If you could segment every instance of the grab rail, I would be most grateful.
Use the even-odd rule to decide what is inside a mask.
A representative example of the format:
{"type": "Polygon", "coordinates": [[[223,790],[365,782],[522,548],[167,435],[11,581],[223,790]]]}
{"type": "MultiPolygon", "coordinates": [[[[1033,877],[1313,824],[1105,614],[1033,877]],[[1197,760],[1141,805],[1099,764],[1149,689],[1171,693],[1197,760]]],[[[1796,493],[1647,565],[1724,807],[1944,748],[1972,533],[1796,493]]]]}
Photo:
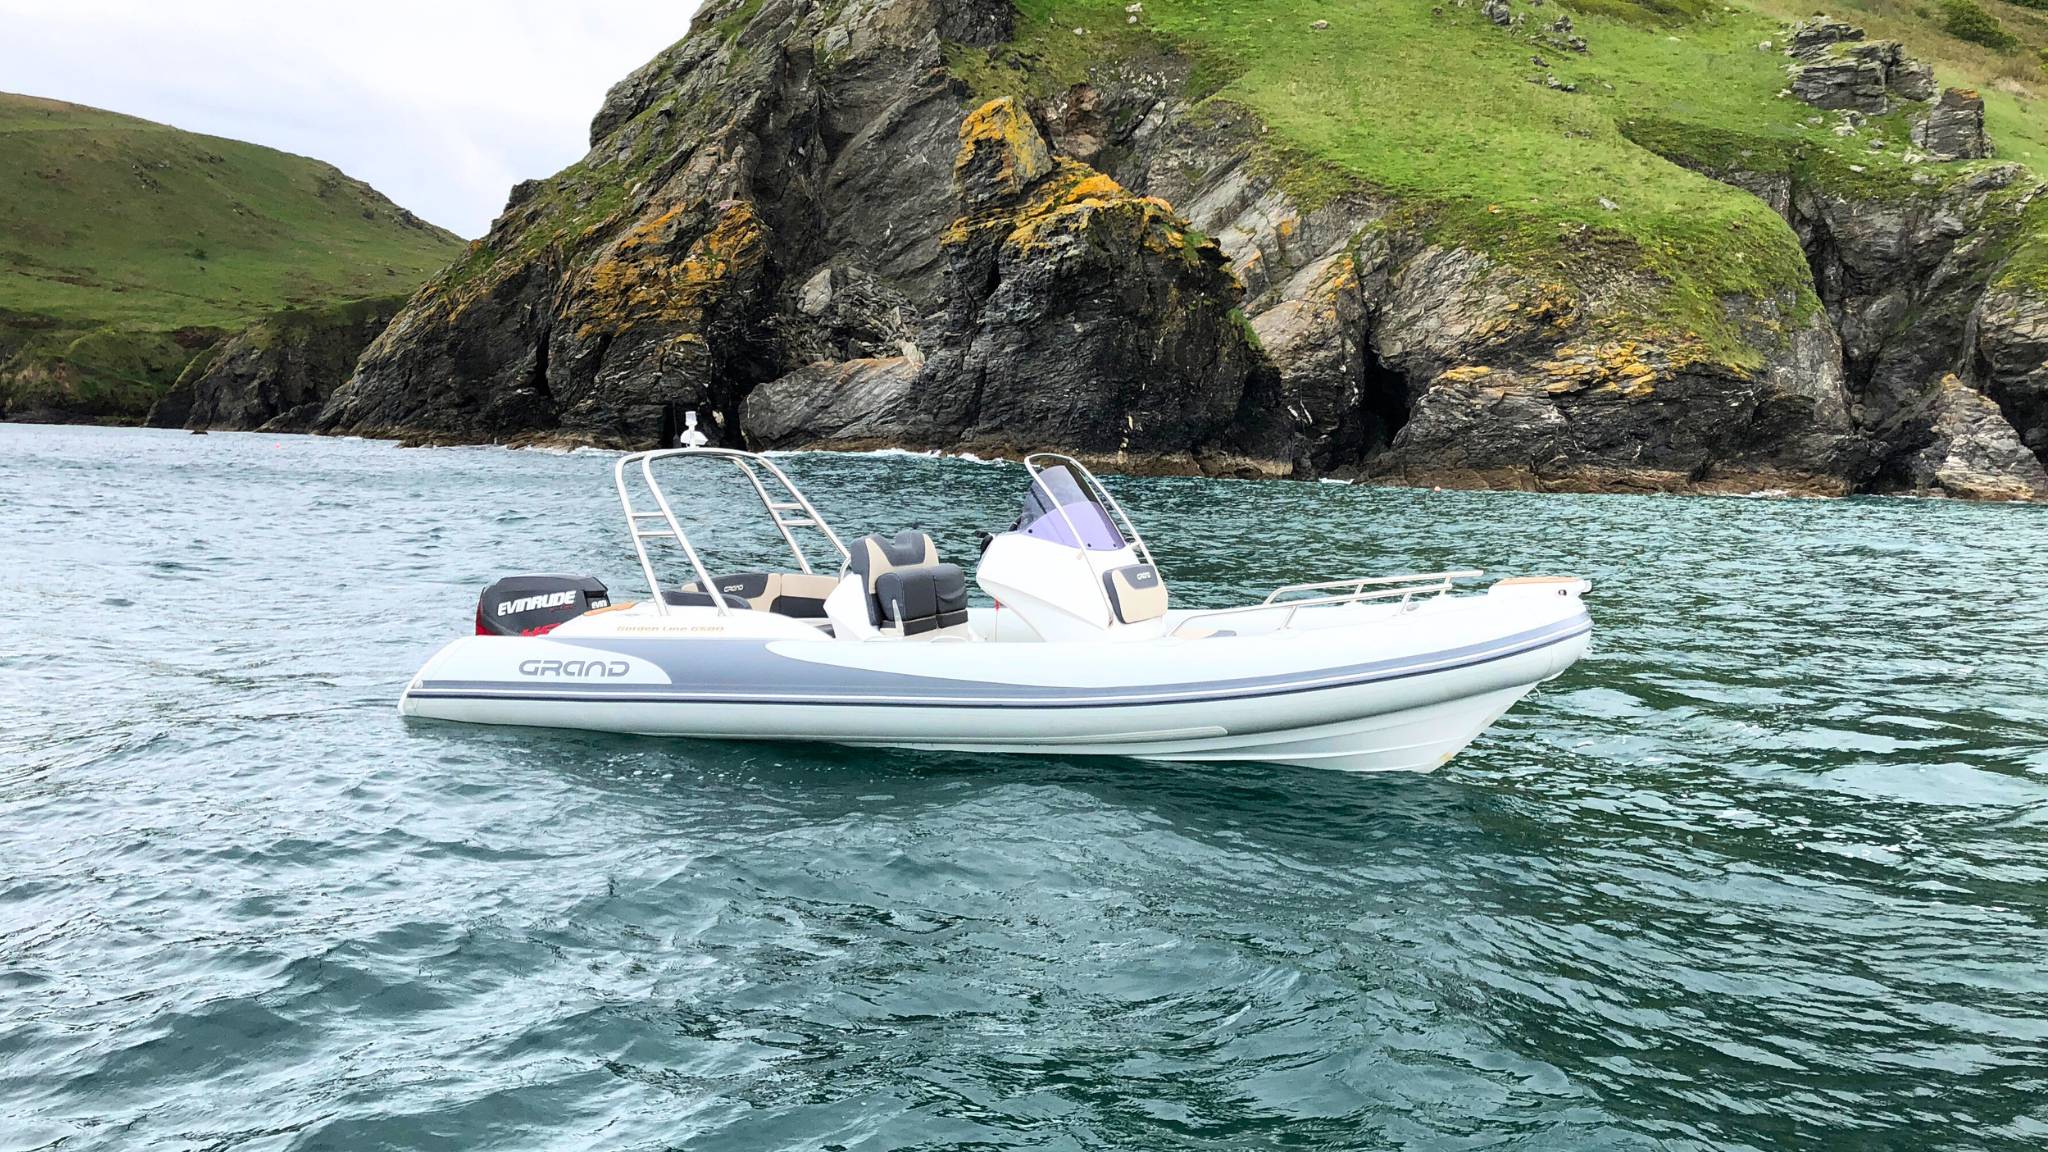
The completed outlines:
{"type": "Polygon", "coordinates": [[[1440,596],[1450,593],[1457,580],[1478,578],[1484,576],[1483,570],[1450,570],[1441,572],[1380,577],[1363,577],[1283,586],[1273,591],[1260,604],[1195,612],[1179,620],[1168,634],[1175,636],[1195,620],[1277,611],[1286,613],[1275,632],[1291,628],[1299,609],[1399,598],[1401,607],[1406,608],[1415,596],[1433,593],[1440,596]],[[1283,601],[1282,597],[1304,593],[1313,593],[1348,588],[1349,592],[1283,601]]]}
{"type": "Polygon", "coordinates": [[[1036,461],[1049,460],[1070,466],[1071,473],[1084,482],[1100,504],[1116,515],[1121,530],[1143,563],[1156,566],[1151,553],[1132,520],[1104,485],[1086,467],[1073,457],[1056,453],[1033,453],[1025,457],[1023,462],[1032,479],[1033,486],[1045,495],[1046,501],[1060,516],[1072,538],[1079,547],[1082,535],[1065,506],[1042,478],[1042,468],[1036,461]]]}
{"type": "Polygon", "coordinates": [[[1441,584],[1447,587],[1452,582],[1462,579],[1477,579],[1484,575],[1483,570],[1448,570],[1440,572],[1378,577],[1351,578],[1322,582],[1287,585],[1274,590],[1263,603],[1267,605],[1273,604],[1283,596],[1295,593],[1320,591],[1328,589],[1347,587],[1359,592],[1368,586],[1424,584],[1433,587],[1441,584]]]}

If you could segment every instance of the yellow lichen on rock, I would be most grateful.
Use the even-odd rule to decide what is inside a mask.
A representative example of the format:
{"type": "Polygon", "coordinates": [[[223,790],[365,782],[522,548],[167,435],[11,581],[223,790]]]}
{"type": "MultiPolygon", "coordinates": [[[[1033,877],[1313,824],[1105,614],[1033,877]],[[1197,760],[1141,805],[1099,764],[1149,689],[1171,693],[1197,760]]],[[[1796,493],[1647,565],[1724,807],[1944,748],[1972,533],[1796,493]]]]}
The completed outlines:
{"type": "MultiPolygon", "coordinates": [[[[1090,202],[1102,203],[1127,197],[1125,189],[1112,178],[1097,171],[1090,169],[1063,197],[1068,204],[1080,204],[1090,202]]],[[[1165,204],[1153,198],[1147,198],[1158,204],[1165,204]]]]}
{"type": "Polygon", "coordinates": [[[750,202],[735,200],[722,203],[719,207],[720,215],[711,228],[693,244],[678,271],[678,279],[687,284],[702,284],[723,278],[736,265],[755,265],[765,258],[765,231],[750,202]]]}
{"type": "Polygon", "coordinates": [[[1697,333],[1688,331],[1685,336],[1669,353],[1667,358],[1668,372],[1677,372],[1696,368],[1726,374],[1737,380],[1746,381],[1754,378],[1753,372],[1745,365],[1733,362],[1702,341],[1697,333]]]}
{"type": "Polygon", "coordinates": [[[1054,159],[1042,135],[1014,99],[1005,97],[988,102],[966,116],[959,130],[961,145],[954,167],[954,179],[963,196],[973,204],[1015,196],[1054,171],[1054,159]]]}
{"type": "Polygon", "coordinates": [[[1037,246],[1049,234],[1061,234],[1078,228],[1097,211],[1138,202],[1112,179],[1077,161],[1061,157],[1020,203],[1000,206],[979,216],[958,219],[942,240],[945,244],[958,244],[989,231],[1001,231],[1006,246],[1023,250],[1037,246]]]}
{"type": "Polygon", "coordinates": [[[1578,293],[1568,285],[1556,282],[1542,282],[1525,303],[1525,310],[1532,319],[1547,320],[1555,330],[1567,330],[1577,322],[1580,302],[1578,293]]]}
{"type": "Polygon", "coordinates": [[[1224,259],[1213,241],[1193,233],[1168,202],[1160,198],[1134,196],[1109,177],[1077,161],[1059,158],[1052,177],[1041,182],[1022,205],[988,218],[958,221],[948,234],[947,243],[960,243],[988,228],[1002,228],[1004,248],[1022,254],[1102,224],[1134,237],[1143,248],[1160,255],[1199,262],[1212,256],[1219,267],[1224,259]]]}
{"type": "MultiPolygon", "coordinates": [[[[1002,98],[984,104],[965,117],[959,131],[961,146],[954,167],[955,186],[967,213],[954,221],[940,239],[943,247],[953,248],[999,238],[1005,250],[1023,254],[1076,235],[1106,220],[1153,252],[1193,261],[1208,260],[1213,242],[1193,236],[1169,203],[1160,198],[1134,196],[1110,176],[1069,157],[1054,157],[1029,115],[1012,99],[1002,98]]],[[[1213,253],[1219,267],[1223,262],[1219,249],[1213,253]]]]}
{"type": "Polygon", "coordinates": [[[1113,179],[1080,162],[1061,157],[1047,174],[1052,178],[1045,180],[1032,190],[1031,195],[1014,209],[1014,215],[1043,215],[1067,208],[1092,206],[1099,207],[1109,202],[1130,199],[1129,194],[1113,179]]]}
{"type": "Polygon", "coordinates": [[[1535,368],[1548,380],[1543,391],[1555,395],[1591,389],[1620,395],[1629,400],[1645,399],[1654,394],[1656,382],[1670,374],[1669,359],[1662,348],[1633,340],[1619,340],[1595,345],[1577,344],[1562,346],[1554,358],[1538,363],[1535,368]]]}
{"type": "Polygon", "coordinates": [[[670,254],[703,219],[703,205],[676,204],[637,223],[589,266],[582,286],[586,318],[578,333],[586,337],[602,327],[623,331],[647,322],[701,324],[704,312],[717,304],[733,278],[759,270],[766,258],[766,233],[750,202],[734,200],[710,208],[716,213],[707,229],[690,241],[679,260],[670,254]]]}
{"type": "Polygon", "coordinates": [[[1361,285],[1359,262],[1354,255],[1347,253],[1337,258],[1331,262],[1324,284],[1324,291],[1330,294],[1355,291],[1359,289],[1361,285]]]}

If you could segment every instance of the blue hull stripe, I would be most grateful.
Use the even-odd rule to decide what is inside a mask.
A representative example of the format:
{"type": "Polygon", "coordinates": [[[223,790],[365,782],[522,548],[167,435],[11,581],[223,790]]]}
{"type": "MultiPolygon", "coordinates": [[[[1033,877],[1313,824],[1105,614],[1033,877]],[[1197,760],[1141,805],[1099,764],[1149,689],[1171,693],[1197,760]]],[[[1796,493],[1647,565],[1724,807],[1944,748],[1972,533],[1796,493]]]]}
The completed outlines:
{"type": "MultiPolygon", "coordinates": [[[[753,691],[716,692],[637,685],[571,684],[556,688],[505,684],[499,681],[431,681],[404,693],[410,699],[604,703],[839,705],[873,707],[1038,708],[1097,708],[1214,702],[1314,692],[1458,670],[1513,657],[1578,638],[1592,631],[1590,619],[1583,617],[1486,644],[1292,676],[1213,682],[1180,692],[1137,689],[1066,689],[1040,686],[972,684],[954,690],[958,694],[931,694],[933,686],[954,682],[875,671],[875,679],[913,681],[911,693],[897,694],[879,685],[864,693],[845,681],[802,694],[753,691]],[[1031,696],[993,694],[1020,689],[1039,693],[1031,696]]],[[[870,671],[815,664],[793,669],[794,660],[776,658],[785,675],[814,670],[860,674],[870,671]]],[[[579,646],[625,651],[624,643],[579,644],[579,646]]],[[[635,642],[674,646],[674,641],[635,642]]]]}

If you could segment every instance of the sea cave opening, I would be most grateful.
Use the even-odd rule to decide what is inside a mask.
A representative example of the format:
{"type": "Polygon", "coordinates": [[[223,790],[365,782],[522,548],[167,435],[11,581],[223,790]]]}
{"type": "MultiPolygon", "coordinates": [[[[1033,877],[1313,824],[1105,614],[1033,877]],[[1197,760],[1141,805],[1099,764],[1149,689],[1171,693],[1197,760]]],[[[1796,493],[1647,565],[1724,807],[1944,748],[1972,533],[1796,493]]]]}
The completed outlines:
{"type": "Polygon", "coordinates": [[[1361,460],[1369,459],[1390,448],[1395,437],[1408,421],[1411,413],[1411,398],[1408,380],[1404,374],[1387,363],[1372,344],[1368,343],[1363,350],[1359,400],[1361,460]]]}

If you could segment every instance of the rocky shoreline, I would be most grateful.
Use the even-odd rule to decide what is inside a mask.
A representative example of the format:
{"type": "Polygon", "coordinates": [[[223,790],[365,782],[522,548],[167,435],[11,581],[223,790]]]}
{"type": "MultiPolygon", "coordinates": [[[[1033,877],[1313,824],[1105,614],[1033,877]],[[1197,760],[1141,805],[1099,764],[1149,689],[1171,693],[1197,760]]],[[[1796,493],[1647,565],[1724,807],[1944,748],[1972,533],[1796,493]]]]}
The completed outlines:
{"type": "MultiPolygon", "coordinates": [[[[961,53],[999,55],[1016,32],[1007,0],[897,0],[893,3],[712,0],[691,35],[613,88],[592,125],[590,155],[561,175],[517,187],[492,232],[397,311],[320,403],[249,350],[215,356],[211,379],[270,399],[192,407],[188,420],[444,443],[477,441],[639,447],[658,442],[683,408],[699,410],[714,441],[763,448],[938,448],[989,455],[1058,448],[1122,470],[1541,490],[1807,493],[1918,491],[1988,499],[2048,499],[2048,276],[2034,275],[2040,182],[2021,166],[1988,161],[1981,100],[1936,81],[1903,47],[1822,18],[1786,29],[1786,93],[1836,136],[1904,154],[1912,178],[1880,183],[1831,153],[1641,120],[1623,128],[1643,148],[1767,203],[1795,236],[1809,273],[1801,289],[1723,296],[1714,333],[1621,324],[1633,299],[1666,286],[1656,265],[1592,226],[1553,241],[1598,275],[1558,276],[1443,238],[1425,214],[1361,181],[1309,201],[1272,168],[1266,126],[1244,107],[1199,97],[1194,62],[1171,52],[1103,63],[1050,97],[983,97],[955,73],[961,53]]],[[[1582,35],[1504,0],[1480,17],[1555,51],[1586,52],[1582,35]]]]}

